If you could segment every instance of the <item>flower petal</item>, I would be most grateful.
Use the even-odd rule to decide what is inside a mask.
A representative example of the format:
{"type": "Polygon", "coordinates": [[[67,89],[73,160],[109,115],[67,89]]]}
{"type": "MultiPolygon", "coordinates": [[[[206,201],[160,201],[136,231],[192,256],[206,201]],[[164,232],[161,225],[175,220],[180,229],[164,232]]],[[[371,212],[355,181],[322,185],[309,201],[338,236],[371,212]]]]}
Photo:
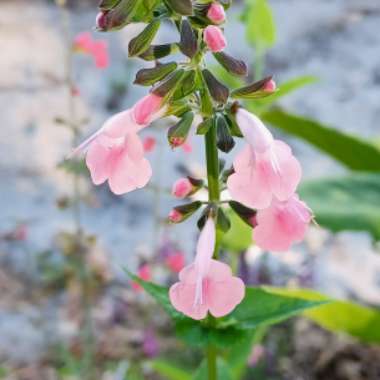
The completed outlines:
{"type": "Polygon", "coordinates": [[[273,194],[280,200],[284,201],[290,198],[292,194],[294,194],[302,176],[302,170],[298,160],[294,157],[290,148],[287,144],[276,139],[273,146],[273,153],[275,156],[276,164],[278,168],[278,172],[273,172],[273,176],[271,179],[271,186],[273,194]]]}
{"type": "Polygon", "coordinates": [[[112,156],[111,150],[106,147],[102,144],[96,139],[91,143],[87,152],[86,159],[86,164],[90,172],[92,180],[95,185],[99,185],[106,181],[110,174],[110,168],[109,161],[112,156]]]}
{"type": "Polygon", "coordinates": [[[170,288],[169,293],[169,297],[172,304],[175,309],[192,318],[196,320],[201,320],[207,316],[208,309],[206,304],[204,303],[196,305],[194,303],[196,288],[196,284],[187,284],[180,282],[175,284],[170,288]]]}

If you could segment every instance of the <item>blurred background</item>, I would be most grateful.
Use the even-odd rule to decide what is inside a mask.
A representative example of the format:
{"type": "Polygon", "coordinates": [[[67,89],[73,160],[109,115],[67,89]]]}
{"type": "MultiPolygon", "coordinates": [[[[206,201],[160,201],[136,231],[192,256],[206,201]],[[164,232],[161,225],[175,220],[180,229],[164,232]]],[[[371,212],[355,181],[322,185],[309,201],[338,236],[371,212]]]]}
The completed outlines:
{"type": "MultiPolygon", "coordinates": [[[[93,187],[83,163],[64,160],[76,142],[92,133],[111,115],[130,106],[147,90],[132,84],[136,71],[146,64],[136,59],[128,59],[128,42],[142,26],[132,25],[118,32],[102,34],[94,31],[97,1],[74,0],[58,4],[51,0],[0,0],[0,102],[1,106],[0,161],[0,379],[101,379],[108,380],[171,379],[169,361],[183,369],[176,378],[186,380],[183,374],[196,367],[202,355],[197,348],[183,350],[184,345],[175,338],[173,327],[163,312],[138,285],[128,280],[123,268],[129,269],[145,279],[168,285],[176,280],[178,271],[192,258],[197,232],[193,218],[180,225],[170,226],[164,221],[175,202],[170,195],[171,184],[183,174],[204,175],[203,140],[196,136],[182,149],[171,151],[166,142],[165,123],[143,131],[146,152],[154,170],[154,177],[148,188],[122,196],[114,196],[105,185],[93,187]],[[74,49],[76,36],[89,31],[93,38],[107,41],[110,65],[99,69],[90,56],[74,49]]],[[[250,12],[255,0],[235,1],[228,14],[226,29],[229,53],[246,60],[257,77],[273,75],[280,88],[283,82],[285,90],[276,98],[275,111],[268,111],[275,103],[259,104],[264,119],[274,127],[273,133],[289,142],[303,167],[305,184],[302,192],[316,214],[318,224],[311,227],[305,242],[282,254],[263,252],[251,244],[243,226],[235,228],[224,241],[224,250],[232,252],[233,263],[248,284],[311,288],[335,298],[347,300],[363,307],[356,315],[344,309],[341,324],[336,328],[317,318],[298,318],[276,326],[258,344],[253,344],[246,361],[248,367],[240,379],[339,380],[380,379],[380,260],[378,240],[380,236],[380,151],[375,145],[380,146],[380,4],[378,0],[269,0],[263,14],[272,29],[262,32],[250,12]],[[364,332],[350,325],[365,310],[364,332]]],[[[157,42],[173,39],[173,28],[166,24],[157,42]]],[[[233,85],[233,80],[215,67],[215,73],[233,85]]]]}

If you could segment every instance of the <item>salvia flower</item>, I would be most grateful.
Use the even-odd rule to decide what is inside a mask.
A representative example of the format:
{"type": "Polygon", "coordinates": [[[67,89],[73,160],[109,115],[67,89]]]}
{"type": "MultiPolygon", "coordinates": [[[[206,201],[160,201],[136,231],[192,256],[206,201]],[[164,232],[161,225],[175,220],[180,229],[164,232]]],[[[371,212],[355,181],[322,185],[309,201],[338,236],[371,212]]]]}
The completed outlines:
{"type": "Polygon", "coordinates": [[[175,309],[192,318],[198,320],[205,318],[209,312],[215,317],[221,317],[228,314],[242,301],[245,291],[245,287],[242,280],[233,276],[229,266],[212,258],[215,245],[215,224],[212,218],[208,218],[198,240],[196,255],[194,262],[182,270],[179,274],[179,281],[170,288],[169,294],[171,303],[175,309]]]}
{"type": "Polygon", "coordinates": [[[259,247],[266,250],[281,251],[285,251],[289,249],[292,244],[303,240],[308,226],[312,218],[312,214],[310,210],[304,202],[300,201],[298,195],[294,194],[289,200],[284,201],[280,201],[274,198],[269,208],[258,211],[256,219],[257,225],[253,231],[254,240],[259,247]]]}
{"type": "MultiPolygon", "coordinates": [[[[137,275],[138,275],[138,277],[144,281],[150,281],[152,278],[152,273],[151,268],[149,264],[144,264],[139,267],[137,275]]],[[[141,291],[142,289],[141,285],[136,282],[133,281],[131,284],[133,289],[136,291],[141,291]]]]}
{"type": "Polygon", "coordinates": [[[222,51],[226,47],[227,43],[222,30],[217,26],[213,25],[210,25],[205,28],[204,33],[204,40],[208,48],[213,52],[218,52],[222,51]]]}
{"type": "Polygon", "coordinates": [[[210,6],[207,12],[207,16],[209,20],[215,24],[220,24],[224,22],[226,17],[224,8],[221,4],[213,2],[210,6]]]}
{"type": "Polygon", "coordinates": [[[184,254],[180,251],[176,251],[176,252],[171,253],[166,257],[165,261],[168,268],[174,273],[178,273],[184,268],[185,264],[185,258],[184,254]]]}
{"type": "Polygon", "coordinates": [[[73,45],[74,50],[88,54],[92,56],[94,60],[95,64],[97,68],[102,69],[107,68],[109,64],[109,60],[108,47],[107,42],[103,40],[94,40],[89,32],[82,32],[75,37],[73,45]]]}
{"type": "Polygon", "coordinates": [[[123,137],[116,139],[111,139],[104,135],[99,136],[95,141],[93,141],[88,149],[86,157],[86,164],[90,171],[92,180],[95,185],[99,185],[108,180],[109,186],[112,192],[116,194],[123,194],[145,186],[152,176],[152,170],[149,161],[145,159],[143,145],[139,137],[136,133],[132,132],[123,137]]]}
{"type": "Polygon", "coordinates": [[[293,155],[290,147],[285,143],[278,140],[274,140],[272,135],[260,120],[254,115],[243,109],[239,109],[236,118],[238,124],[245,139],[248,143],[234,160],[234,173],[228,178],[227,185],[229,192],[234,199],[252,208],[259,209],[263,209],[269,207],[274,197],[281,201],[289,199],[295,192],[300,181],[302,172],[300,164],[293,155]]]}

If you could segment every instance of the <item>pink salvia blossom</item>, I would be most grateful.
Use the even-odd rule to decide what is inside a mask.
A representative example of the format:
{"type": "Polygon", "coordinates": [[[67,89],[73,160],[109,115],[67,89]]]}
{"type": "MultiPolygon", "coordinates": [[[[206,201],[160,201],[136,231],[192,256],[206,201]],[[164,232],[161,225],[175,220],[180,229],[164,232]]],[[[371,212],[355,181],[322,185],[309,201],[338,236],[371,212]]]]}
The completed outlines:
{"type": "Polygon", "coordinates": [[[89,146],[86,157],[86,164],[90,171],[92,180],[95,185],[99,185],[108,180],[109,186],[112,192],[116,194],[123,194],[145,186],[151,177],[152,171],[150,164],[144,157],[144,151],[142,143],[140,139],[136,133],[131,132],[124,137],[113,139],[103,135],[98,136],[89,146]]]}
{"type": "MultiPolygon", "coordinates": [[[[151,268],[148,264],[143,264],[139,269],[137,275],[139,278],[145,281],[150,281],[152,277],[151,268]]],[[[133,289],[136,291],[141,291],[142,289],[141,285],[136,282],[132,282],[131,284],[133,289]]]]}
{"type": "Polygon", "coordinates": [[[167,257],[165,261],[167,266],[172,272],[177,273],[178,273],[184,268],[185,264],[185,258],[183,253],[179,251],[171,254],[167,257]]]}
{"type": "Polygon", "coordinates": [[[227,45],[226,40],[223,34],[223,31],[217,26],[214,25],[210,25],[205,28],[204,33],[204,40],[208,48],[213,52],[219,52],[223,50],[226,46],[227,45]]]}
{"type": "Polygon", "coordinates": [[[234,199],[250,207],[258,209],[263,209],[269,207],[274,197],[281,201],[289,199],[295,192],[301,178],[302,171],[299,163],[293,155],[289,146],[285,143],[278,140],[274,140],[271,134],[257,117],[240,108],[237,115],[237,122],[248,144],[238,155],[234,161],[234,173],[228,178],[227,185],[229,192],[234,199]]]}
{"type": "Polygon", "coordinates": [[[211,21],[216,24],[219,24],[224,22],[226,17],[225,13],[224,8],[221,4],[217,3],[212,3],[208,10],[207,15],[207,16],[209,19],[211,21]]]}
{"type": "Polygon", "coordinates": [[[75,37],[73,45],[74,49],[75,50],[92,56],[95,62],[96,67],[102,69],[107,68],[109,64],[109,60],[108,47],[107,42],[103,40],[94,40],[89,32],[82,32],[75,37]]]}
{"type": "Polygon", "coordinates": [[[186,197],[191,194],[193,190],[193,186],[189,179],[187,178],[179,178],[174,184],[172,190],[172,195],[177,198],[182,199],[186,197]]]}
{"type": "Polygon", "coordinates": [[[253,231],[254,240],[258,246],[265,250],[280,251],[285,251],[289,249],[292,244],[303,240],[308,226],[312,218],[312,214],[310,210],[304,202],[300,201],[298,195],[294,194],[289,200],[283,201],[279,201],[274,198],[269,208],[263,210],[259,210],[256,217],[257,225],[253,231]]]}
{"type": "Polygon", "coordinates": [[[151,93],[146,96],[138,101],[134,106],[132,110],[134,119],[137,124],[141,125],[145,125],[150,123],[158,112],[159,112],[162,107],[163,99],[156,95],[151,93]]]}
{"type": "Polygon", "coordinates": [[[194,262],[182,270],[179,275],[179,281],[170,288],[169,294],[171,303],[175,309],[192,318],[198,320],[205,318],[209,312],[215,317],[221,317],[228,314],[241,302],[244,297],[245,289],[244,284],[241,279],[232,276],[231,270],[227,265],[212,258],[215,245],[215,225],[213,220],[209,218],[201,232],[197,246],[197,254],[194,262]]]}
{"type": "Polygon", "coordinates": [[[144,151],[147,153],[149,153],[153,151],[156,146],[157,142],[156,138],[155,138],[151,136],[146,136],[143,141],[144,151]]]}

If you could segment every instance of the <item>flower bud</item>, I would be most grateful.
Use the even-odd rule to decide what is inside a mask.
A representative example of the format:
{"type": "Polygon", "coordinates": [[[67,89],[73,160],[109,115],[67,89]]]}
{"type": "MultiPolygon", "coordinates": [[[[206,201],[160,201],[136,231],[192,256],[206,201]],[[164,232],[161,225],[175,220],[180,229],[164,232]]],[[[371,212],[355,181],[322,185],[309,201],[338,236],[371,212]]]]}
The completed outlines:
{"type": "Polygon", "coordinates": [[[172,148],[175,148],[185,143],[188,137],[193,122],[194,116],[193,112],[188,112],[183,115],[178,123],[168,129],[168,135],[167,133],[169,143],[172,148]]]}
{"type": "Polygon", "coordinates": [[[173,223],[178,223],[182,221],[183,220],[183,216],[180,212],[175,209],[173,209],[169,214],[169,221],[173,223]]]}
{"type": "Polygon", "coordinates": [[[200,208],[202,204],[199,200],[194,202],[174,207],[169,214],[168,218],[171,223],[179,223],[187,219],[188,218],[200,208]]]}
{"type": "Polygon", "coordinates": [[[229,205],[231,208],[240,218],[242,220],[250,226],[252,227],[256,227],[257,225],[256,214],[257,216],[257,211],[248,207],[247,207],[241,203],[231,200],[230,202],[229,200],[229,205]]]}
{"type": "Polygon", "coordinates": [[[223,68],[230,73],[239,76],[247,76],[248,69],[247,66],[244,61],[240,60],[237,59],[223,52],[219,52],[214,54],[214,57],[223,68]]]}
{"type": "Polygon", "coordinates": [[[217,3],[212,3],[208,10],[207,15],[208,19],[214,23],[215,24],[220,24],[224,22],[226,17],[225,14],[224,8],[221,4],[217,3]]]}
{"type": "Polygon", "coordinates": [[[219,52],[223,50],[226,46],[227,45],[226,40],[221,29],[219,27],[212,25],[210,25],[205,28],[204,33],[204,40],[209,49],[213,52],[219,52]]]}
{"type": "Polygon", "coordinates": [[[276,84],[270,75],[269,76],[261,80],[240,88],[234,90],[231,94],[232,98],[253,99],[258,99],[266,97],[270,95],[276,91],[276,84]]]}
{"type": "Polygon", "coordinates": [[[172,190],[172,195],[177,198],[181,199],[186,197],[192,193],[193,187],[191,183],[188,178],[179,178],[174,184],[172,190]]]}
{"type": "Polygon", "coordinates": [[[154,114],[159,111],[162,106],[162,98],[156,95],[151,93],[138,101],[132,109],[135,122],[140,125],[144,125],[149,124],[154,114]]]}
{"type": "Polygon", "coordinates": [[[181,199],[193,194],[200,189],[203,185],[203,181],[189,177],[185,177],[187,178],[181,178],[176,181],[173,186],[172,191],[172,195],[176,197],[177,198],[181,199]]]}
{"type": "Polygon", "coordinates": [[[96,17],[96,27],[99,31],[106,30],[107,28],[107,12],[109,11],[102,11],[98,13],[96,17]]]}
{"type": "Polygon", "coordinates": [[[271,79],[267,82],[266,82],[263,88],[263,91],[271,93],[275,91],[276,91],[276,84],[274,80],[272,79],[271,79]]]}

